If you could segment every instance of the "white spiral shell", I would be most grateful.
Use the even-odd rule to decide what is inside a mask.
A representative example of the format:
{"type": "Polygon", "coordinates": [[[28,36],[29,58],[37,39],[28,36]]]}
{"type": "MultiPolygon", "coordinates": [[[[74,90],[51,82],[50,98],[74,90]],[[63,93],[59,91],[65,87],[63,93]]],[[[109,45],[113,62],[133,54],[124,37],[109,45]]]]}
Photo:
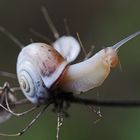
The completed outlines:
{"type": "Polygon", "coordinates": [[[46,44],[42,43],[33,43],[23,48],[18,57],[17,66],[17,72],[18,78],[20,85],[21,88],[26,97],[33,103],[43,103],[48,99],[50,94],[50,90],[54,84],[59,78],[65,69],[65,68],[67,65],[67,63],[59,53],[50,46],[46,44]]]}

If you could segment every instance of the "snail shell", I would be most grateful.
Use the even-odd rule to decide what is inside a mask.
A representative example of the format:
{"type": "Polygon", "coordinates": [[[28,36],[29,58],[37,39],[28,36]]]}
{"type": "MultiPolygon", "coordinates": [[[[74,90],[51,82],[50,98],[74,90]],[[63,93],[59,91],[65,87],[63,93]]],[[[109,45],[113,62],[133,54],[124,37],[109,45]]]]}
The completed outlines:
{"type": "Polygon", "coordinates": [[[52,47],[46,44],[42,43],[33,43],[23,48],[18,57],[17,66],[17,74],[20,86],[23,92],[28,99],[33,103],[43,103],[49,98],[51,89],[53,88],[54,89],[58,81],[60,76],[61,76],[67,65],[67,63],[61,55],[52,47]]]}

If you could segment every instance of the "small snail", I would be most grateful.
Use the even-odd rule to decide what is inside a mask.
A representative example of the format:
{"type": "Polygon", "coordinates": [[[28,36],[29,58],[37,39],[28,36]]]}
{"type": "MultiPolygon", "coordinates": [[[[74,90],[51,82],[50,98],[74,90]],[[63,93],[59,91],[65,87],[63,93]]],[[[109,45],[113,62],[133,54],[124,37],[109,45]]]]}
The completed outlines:
{"type": "Polygon", "coordinates": [[[53,93],[53,91],[57,90],[58,88],[66,92],[74,92],[78,93],[87,91],[101,85],[110,73],[110,69],[115,67],[118,63],[118,56],[117,54],[118,48],[131,39],[135,37],[140,34],[140,31],[137,32],[131,35],[120,41],[111,47],[106,47],[108,48],[103,49],[90,58],[82,62],[75,64],[71,65],[65,60],[61,54],[57,52],[54,48],[46,44],[42,43],[33,43],[29,45],[28,45],[22,49],[18,57],[17,66],[17,74],[20,86],[23,92],[28,99],[33,103],[42,103],[46,101],[53,93]]]}

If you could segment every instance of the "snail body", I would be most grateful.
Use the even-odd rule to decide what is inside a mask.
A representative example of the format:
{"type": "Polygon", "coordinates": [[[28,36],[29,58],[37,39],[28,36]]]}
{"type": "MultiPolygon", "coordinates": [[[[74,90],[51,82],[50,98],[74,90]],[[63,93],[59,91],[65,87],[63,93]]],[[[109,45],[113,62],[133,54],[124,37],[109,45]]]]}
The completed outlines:
{"type": "Polygon", "coordinates": [[[82,62],[75,64],[70,65],[63,56],[52,47],[46,44],[42,43],[33,43],[23,48],[20,53],[18,57],[17,68],[17,73],[20,86],[23,92],[28,99],[33,103],[39,103],[37,104],[44,102],[48,99],[50,98],[50,94],[53,95],[52,91],[57,90],[57,87],[58,88],[66,92],[72,92],[77,93],[84,92],[99,86],[102,84],[109,74],[111,69],[112,68],[116,67],[119,61],[118,58],[117,51],[118,53],[118,48],[131,39],[137,36],[138,35],[140,35],[140,31],[137,32],[131,35],[120,41],[111,47],[106,47],[108,48],[103,49],[90,58],[82,62]]]}
{"type": "Polygon", "coordinates": [[[74,92],[78,93],[87,91],[91,89],[99,86],[102,84],[109,74],[112,67],[116,67],[119,61],[118,62],[118,57],[116,52],[115,51],[115,50],[110,47],[109,47],[100,51],[93,56],[87,60],[70,66],[66,72],[65,70],[65,76],[63,76],[63,80],[61,80],[59,86],[63,88],[65,91],[74,92]]]}

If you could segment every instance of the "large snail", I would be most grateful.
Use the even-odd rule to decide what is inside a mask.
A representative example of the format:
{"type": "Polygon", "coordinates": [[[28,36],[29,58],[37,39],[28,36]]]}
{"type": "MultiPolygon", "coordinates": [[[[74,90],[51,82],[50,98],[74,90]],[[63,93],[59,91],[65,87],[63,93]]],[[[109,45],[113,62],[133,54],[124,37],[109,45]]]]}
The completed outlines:
{"type": "MultiPolygon", "coordinates": [[[[17,66],[17,73],[20,86],[23,92],[28,99],[33,103],[41,103],[45,101],[54,93],[52,92],[58,89],[58,88],[66,92],[74,92],[78,93],[87,91],[101,85],[110,73],[110,69],[115,67],[118,63],[118,56],[117,54],[118,48],[131,39],[135,37],[140,34],[140,31],[137,32],[131,35],[120,41],[111,47],[106,47],[108,48],[103,49],[87,60],[84,61],[76,64],[71,65],[63,58],[61,54],[57,52],[54,48],[46,44],[42,43],[33,43],[29,45],[28,45],[22,49],[18,57],[17,66]]],[[[72,50],[70,53],[73,54],[72,50]]]]}
{"type": "MultiPolygon", "coordinates": [[[[59,122],[60,124],[59,111],[62,102],[60,101],[62,97],[63,102],[63,95],[70,95],[69,91],[75,93],[85,92],[96,87],[98,87],[102,84],[109,74],[111,69],[112,68],[116,67],[119,61],[117,53],[119,48],[125,43],[135,37],[140,35],[140,31],[136,32],[122,40],[110,47],[103,49],[90,58],[79,63],[75,64],[70,64],[70,62],[74,61],[77,56],[73,58],[73,53],[75,53],[75,49],[70,49],[68,57],[72,58],[71,61],[68,61],[66,53],[64,59],[62,51],[59,52],[53,47],[44,43],[33,43],[28,45],[24,47],[19,41],[6,30],[0,26],[0,31],[8,36],[18,45],[22,48],[19,54],[17,62],[17,74],[20,87],[22,91],[29,101],[38,105],[22,113],[14,113],[10,108],[7,101],[16,102],[10,98],[6,98],[7,104],[6,104],[8,108],[2,107],[5,110],[14,115],[19,116],[26,114],[37,108],[40,104],[45,103],[46,105],[26,127],[20,132],[15,134],[11,134],[1,133],[0,136],[21,136],[28,129],[32,126],[35,121],[39,118],[49,105],[53,102],[58,108],[58,128],[60,127],[59,122]],[[58,96],[54,96],[57,94],[58,92],[58,96]]],[[[7,73],[4,73],[4,75],[12,77],[15,76],[7,73]]],[[[57,129],[57,137],[59,134],[59,129],[57,129]]],[[[9,119],[9,115],[5,120],[9,119]]],[[[69,45],[70,48],[74,46],[69,45]]],[[[70,98],[75,96],[71,96],[70,98]]]]}

